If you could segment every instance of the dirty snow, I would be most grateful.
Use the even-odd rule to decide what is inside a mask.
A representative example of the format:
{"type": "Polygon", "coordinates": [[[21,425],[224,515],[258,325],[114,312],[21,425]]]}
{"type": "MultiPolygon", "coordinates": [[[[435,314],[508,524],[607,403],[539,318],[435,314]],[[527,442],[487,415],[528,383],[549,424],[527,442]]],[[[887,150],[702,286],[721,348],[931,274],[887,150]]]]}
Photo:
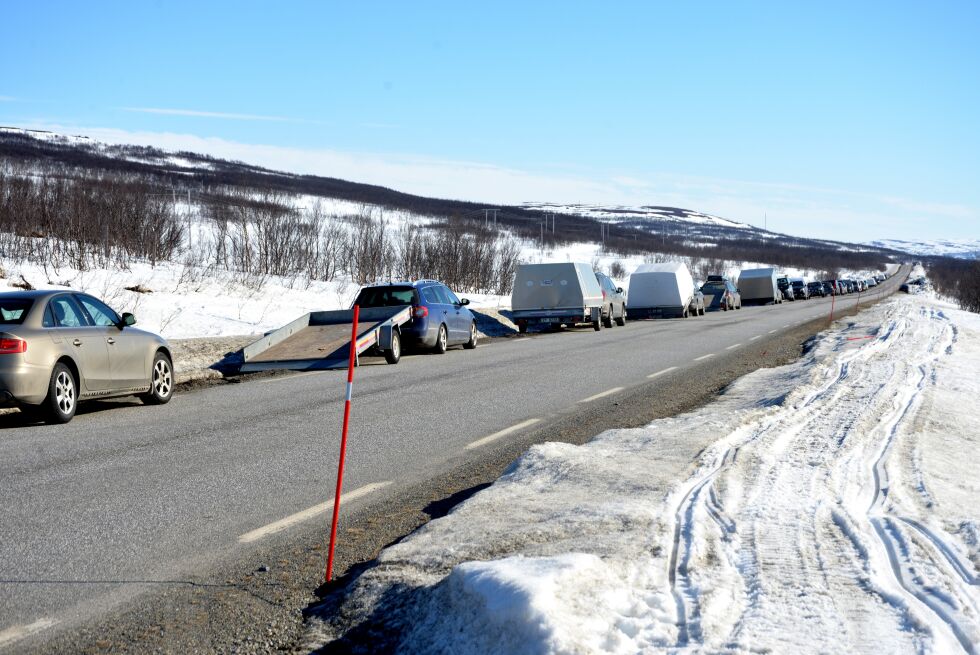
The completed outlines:
{"type": "Polygon", "coordinates": [[[980,642],[980,478],[980,416],[974,411],[980,387],[980,319],[926,295],[894,297],[825,332],[798,363],[746,375],[706,408],[635,429],[607,431],[582,447],[552,442],[530,448],[495,484],[387,550],[349,589],[340,615],[356,619],[344,625],[312,622],[308,646],[316,646],[345,634],[367,636],[365,650],[423,653],[544,653],[741,652],[976,653],[980,642]]]}

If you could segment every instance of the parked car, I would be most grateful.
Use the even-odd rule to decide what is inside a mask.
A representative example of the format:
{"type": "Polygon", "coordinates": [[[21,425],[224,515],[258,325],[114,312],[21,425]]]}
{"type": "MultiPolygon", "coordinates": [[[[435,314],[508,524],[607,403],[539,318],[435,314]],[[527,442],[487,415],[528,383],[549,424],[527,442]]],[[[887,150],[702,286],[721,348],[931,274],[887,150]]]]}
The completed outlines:
{"type": "Polygon", "coordinates": [[[795,301],[795,296],[788,276],[784,276],[777,278],[777,287],[783,295],[783,300],[795,301]]]}
{"type": "Polygon", "coordinates": [[[613,327],[613,321],[616,325],[625,326],[627,316],[626,299],[622,288],[617,286],[614,281],[603,273],[597,272],[595,274],[603,295],[602,316],[603,325],[608,328],[613,327]]]}
{"type": "Polygon", "coordinates": [[[400,338],[403,346],[428,348],[441,355],[450,345],[461,345],[468,350],[477,347],[478,335],[475,316],[468,308],[469,299],[460,299],[444,284],[435,280],[427,279],[413,282],[394,282],[366,286],[361,289],[353,304],[363,308],[402,306],[407,305],[412,306],[412,320],[401,327],[400,338]]]}
{"type": "Polygon", "coordinates": [[[865,282],[868,288],[872,287],[876,287],[879,283],[873,278],[868,278],[865,282]]]}
{"type": "Polygon", "coordinates": [[[806,282],[801,278],[792,278],[790,282],[794,299],[799,299],[804,300],[809,299],[809,291],[806,282]]]}
{"type": "Polygon", "coordinates": [[[697,286],[695,286],[693,296],[688,308],[690,316],[703,316],[705,313],[705,296],[697,286]]]}
{"type": "Polygon", "coordinates": [[[824,288],[824,283],[818,281],[808,282],[807,286],[808,292],[810,297],[818,296],[820,297],[824,297],[827,295],[827,291],[824,288]]]}
{"type": "Polygon", "coordinates": [[[584,263],[559,262],[520,265],[516,273],[511,305],[513,319],[521,333],[525,333],[531,325],[548,325],[555,328],[565,325],[591,323],[595,331],[600,331],[602,326],[603,293],[592,267],[584,263]]]}
{"type": "Polygon", "coordinates": [[[171,399],[174,386],[174,372],[170,347],[161,336],[132,327],[137,319],[130,313],[118,314],[101,301],[87,294],[61,290],[0,292],[0,404],[18,406],[24,414],[54,423],[66,423],[74,417],[79,401],[136,395],[147,404],[165,404],[171,399]]]}
{"type": "Polygon", "coordinates": [[[837,295],[836,289],[832,283],[828,281],[822,283],[823,288],[825,297],[828,296],[833,296],[837,295]]]}
{"type": "Polygon", "coordinates": [[[730,309],[741,309],[741,297],[737,288],[730,280],[724,279],[721,281],[712,281],[709,275],[709,280],[700,288],[704,296],[704,301],[706,309],[727,311],[730,309]]]}

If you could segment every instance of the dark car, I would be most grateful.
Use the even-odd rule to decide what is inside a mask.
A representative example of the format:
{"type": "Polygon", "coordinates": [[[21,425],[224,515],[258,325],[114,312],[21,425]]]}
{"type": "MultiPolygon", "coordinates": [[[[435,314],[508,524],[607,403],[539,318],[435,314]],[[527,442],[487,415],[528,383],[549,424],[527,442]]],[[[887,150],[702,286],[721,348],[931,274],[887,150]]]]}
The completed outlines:
{"type": "Polygon", "coordinates": [[[621,287],[618,287],[611,278],[600,272],[595,272],[596,278],[602,291],[603,299],[603,305],[601,313],[603,325],[608,328],[612,328],[614,319],[616,325],[621,326],[625,325],[626,321],[626,298],[621,287]]]}
{"type": "Polygon", "coordinates": [[[822,285],[824,292],[824,296],[832,296],[837,295],[836,290],[833,284],[829,282],[823,282],[822,285]]]}
{"type": "Polygon", "coordinates": [[[414,282],[397,282],[367,286],[361,289],[353,304],[364,307],[412,306],[412,320],[401,327],[401,338],[405,345],[432,349],[435,353],[444,353],[449,345],[460,345],[468,349],[476,348],[478,336],[475,317],[467,307],[468,299],[460,299],[445,285],[435,280],[419,280],[414,282]]]}
{"type": "Polygon", "coordinates": [[[794,299],[806,300],[810,297],[807,285],[802,278],[793,278],[790,282],[794,299]]]}
{"type": "Polygon", "coordinates": [[[725,278],[717,279],[713,279],[721,276],[708,276],[708,281],[700,288],[704,296],[704,305],[706,309],[715,310],[720,309],[726,311],[730,309],[741,309],[741,297],[739,291],[731,281],[725,278]]]}
{"type": "Polygon", "coordinates": [[[824,283],[817,281],[807,283],[808,292],[810,297],[818,296],[820,297],[824,297],[828,294],[824,287],[824,283]]]}

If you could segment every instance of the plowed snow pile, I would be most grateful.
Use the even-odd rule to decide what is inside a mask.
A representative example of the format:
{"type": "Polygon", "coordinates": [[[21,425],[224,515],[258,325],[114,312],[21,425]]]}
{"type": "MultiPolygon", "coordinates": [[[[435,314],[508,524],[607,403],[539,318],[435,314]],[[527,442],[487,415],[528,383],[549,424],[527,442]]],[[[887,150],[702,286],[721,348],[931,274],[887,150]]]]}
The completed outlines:
{"type": "Polygon", "coordinates": [[[804,358],[790,366],[756,372],[738,381],[719,400],[696,412],[655,422],[642,429],[608,431],[582,447],[552,443],[534,447],[492,486],[381,554],[376,564],[352,584],[338,617],[310,628],[310,646],[341,638],[342,649],[423,653],[559,653],[689,651],[932,653],[977,652],[980,632],[980,319],[922,295],[896,297],[823,334],[804,358]],[[678,465],[676,453],[698,441],[711,444],[692,461],[678,465]]]}

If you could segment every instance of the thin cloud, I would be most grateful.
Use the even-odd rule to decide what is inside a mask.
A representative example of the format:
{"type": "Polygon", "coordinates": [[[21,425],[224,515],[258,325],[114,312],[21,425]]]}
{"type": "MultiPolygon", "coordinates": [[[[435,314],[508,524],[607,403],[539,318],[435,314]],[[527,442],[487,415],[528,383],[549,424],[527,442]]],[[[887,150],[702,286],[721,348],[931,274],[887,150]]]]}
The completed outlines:
{"type": "Polygon", "coordinates": [[[220,112],[167,108],[139,107],[123,107],[122,109],[127,112],[194,117],[212,118],[230,120],[277,122],[309,122],[304,120],[278,116],[272,116],[236,113],[220,112]]]}
{"type": "Polygon", "coordinates": [[[0,102],[15,102],[19,99],[11,96],[6,96],[0,95],[0,102]]]}

